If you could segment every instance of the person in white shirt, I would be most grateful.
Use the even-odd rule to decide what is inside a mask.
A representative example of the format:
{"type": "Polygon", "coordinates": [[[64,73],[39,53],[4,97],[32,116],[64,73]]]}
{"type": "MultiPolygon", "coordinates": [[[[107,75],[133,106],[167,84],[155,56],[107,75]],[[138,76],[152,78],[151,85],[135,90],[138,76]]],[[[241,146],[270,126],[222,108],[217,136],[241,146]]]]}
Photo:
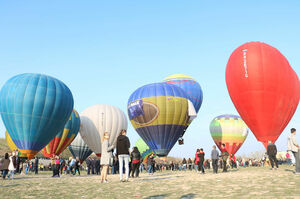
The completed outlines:
{"type": "Polygon", "coordinates": [[[296,170],[295,174],[300,174],[300,157],[299,159],[300,151],[299,153],[300,147],[298,143],[297,144],[296,133],[296,129],[294,128],[291,129],[291,133],[288,137],[288,151],[291,151],[293,154],[295,158],[296,164],[296,170]]]}

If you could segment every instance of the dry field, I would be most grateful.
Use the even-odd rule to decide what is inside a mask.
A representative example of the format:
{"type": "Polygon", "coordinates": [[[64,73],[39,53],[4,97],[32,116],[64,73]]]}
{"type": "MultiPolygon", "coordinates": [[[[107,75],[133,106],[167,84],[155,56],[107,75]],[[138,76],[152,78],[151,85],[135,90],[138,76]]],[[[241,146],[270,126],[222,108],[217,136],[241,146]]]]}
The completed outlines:
{"type": "Polygon", "coordinates": [[[158,172],[151,176],[143,173],[140,178],[132,179],[128,182],[120,183],[118,175],[109,175],[109,183],[101,185],[99,176],[87,176],[85,172],[82,176],[63,176],[60,178],[51,178],[51,173],[47,172],[43,172],[37,176],[33,174],[25,176],[16,175],[15,180],[0,180],[0,199],[25,198],[70,198],[74,199],[81,198],[151,198],[159,199],[168,198],[255,198],[300,198],[300,175],[294,175],[292,172],[292,167],[285,166],[276,171],[272,171],[267,168],[240,168],[239,170],[226,173],[212,174],[210,170],[204,175],[189,171],[171,172],[167,171],[163,172],[158,172]]]}

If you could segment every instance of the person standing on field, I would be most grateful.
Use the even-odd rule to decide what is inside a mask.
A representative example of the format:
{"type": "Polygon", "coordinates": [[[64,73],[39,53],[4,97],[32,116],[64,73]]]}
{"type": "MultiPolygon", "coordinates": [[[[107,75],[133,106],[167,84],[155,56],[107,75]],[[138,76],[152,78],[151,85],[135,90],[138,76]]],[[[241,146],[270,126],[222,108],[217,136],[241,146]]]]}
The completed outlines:
{"type": "Polygon", "coordinates": [[[267,150],[267,154],[269,157],[269,159],[271,163],[272,169],[274,169],[274,162],[277,170],[278,168],[278,162],[276,157],[277,153],[277,149],[275,144],[271,144],[273,143],[270,141],[268,141],[269,145],[268,143],[267,150]]]}
{"type": "Polygon", "coordinates": [[[120,180],[121,182],[128,181],[129,175],[129,154],[130,142],[127,136],[126,135],[126,130],[122,129],[124,130],[121,130],[120,134],[117,139],[117,147],[116,145],[117,150],[117,154],[119,161],[119,168],[120,180]],[[125,162],[125,181],[123,178],[123,165],[125,162]]]}
{"type": "Polygon", "coordinates": [[[218,150],[217,150],[215,145],[214,145],[212,150],[211,153],[212,165],[213,169],[213,173],[216,173],[217,175],[218,170],[218,166],[219,154],[218,150]]]}
{"type": "Polygon", "coordinates": [[[101,152],[102,150],[101,159],[101,164],[102,168],[101,175],[101,183],[107,183],[107,175],[108,167],[112,164],[112,160],[113,156],[112,151],[114,149],[114,145],[109,146],[109,136],[108,132],[105,132],[103,137],[102,138],[102,143],[101,152]]]}
{"type": "Polygon", "coordinates": [[[223,143],[221,146],[221,154],[222,160],[223,172],[227,172],[227,162],[229,155],[228,151],[226,149],[226,145],[223,143]]]}
{"type": "Polygon", "coordinates": [[[288,137],[288,151],[291,151],[293,154],[294,155],[296,164],[295,164],[296,169],[295,174],[300,174],[300,147],[297,141],[296,136],[296,129],[294,128],[291,129],[291,133],[288,137]]]}
{"type": "Polygon", "coordinates": [[[136,177],[139,177],[139,171],[140,163],[142,159],[141,155],[137,147],[133,147],[133,151],[131,153],[132,168],[132,172],[130,173],[132,173],[131,177],[134,178],[134,173],[136,177]]]}
{"type": "Polygon", "coordinates": [[[35,169],[33,170],[35,170],[35,174],[38,174],[38,169],[39,161],[38,157],[35,157],[35,161],[34,165],[35,169]]]}
{"type": "Polygon", "coordinates": [[[1,159],[1,166],[0,170],[2,171],[2,178],[5,180],[7,174],[8,174],[9,167],[10,161],[8,152],[7,154],[6,152],[4,158],[1,159]]]}
{"type": "Polygon", "coordinates": [[[16,161],[15,152],[13,152],[9,158],[10,161],[8,169],[9,170],[8,175],[8,179],[9,179],[11,175],[12,177],[12,181],[14,178],[14,174],[16,166],[16,161]]]}
{"type": "Polygon", "coordinates": [[[199,172],[201,169],[201,173],[204,174],[205,172],[203,163],[204,163],[205,158],[205,154],[203,150],[203,148],[201,148],[199,153],[198,156],[199,157],[198,170],[199,172]]]}

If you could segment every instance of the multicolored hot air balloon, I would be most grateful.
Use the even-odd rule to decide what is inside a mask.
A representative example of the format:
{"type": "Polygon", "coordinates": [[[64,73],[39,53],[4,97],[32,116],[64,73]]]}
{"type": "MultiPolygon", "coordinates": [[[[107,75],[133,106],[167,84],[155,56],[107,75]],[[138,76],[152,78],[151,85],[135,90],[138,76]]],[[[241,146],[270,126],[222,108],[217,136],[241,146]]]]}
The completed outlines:
{"type": "Polygon", "coordinates": [[[170,76],[169,76],[164,79],[163,78],[163,82],[167,82],[166,83],[175,85],[181,88],[186,92],[188,97],[193,104],[197,114],[201,106],[203,99],[203,93],[200,85],[196,80],[191,77],[187,75],[181,74],[175,74],[170,76]]]}
{"type": "Polygon", "coordinates": [[[61,81],[49,76],[38,74],[27,73],[12,77],[5,83],[0,92],[0,111],[3,122],[13,141],[22,153],[26,153],[29,159],[33,158],[41,149],[47,145],[64,126],[68,119],[73,109],[73,99],[72,94],[68,87],[61,81]]]}
{"type": "Polygon", "coordinates": [[[80,126],[80,119],[79,115],[76,110],[73,110],[72,113],[64,127],[64,129],[59,132],[55,137],[55,138],[51,140],[49,144],[45,147],[41,151],[45,157],[51,157],[54,155],[58,155],[64,151],[71,143],[74,140],[78,133],[80,126]]]}
{"type": "Polygon", "coordinates": [[[133,92],[128,101],[128,115],[133,126],[141,137],[155,154],[159,156],[167,156],[170,151],[178,139],[183,133],[190,118],[195,117],[195,115],[190,115],[195,112],[193,105],[189,106],[187,95],[182,89],[175,85],[164,83],[152,83],[139,88],[133,92]]]}
{"type": "Polygon", "coordinates": [[[221,146],[224,142],[225,146],[225,147],[229,154],[235,154],[239,149],[244,142],[247,137],[248,133],[248,128],[247,126],[241,118],[241,117],[234,115],[222,115],[215,117],[210,124],[210,132],[213,139],[216,144],[221,151],[221,146]]]}
{"type": "Polygon", "coordinates": [[[81,163],[89,156],[92,154],[92,150],[90,150],[86,143],[84,141],[79,133],[73,141],[68,147],[68,148],[72,154],[74,158],[78,157],[81,163]]]}
{"type": "Polygon", "coordinates": [[[300,89],[298,76],[289,64],[286,58],[275,48],[267,44],[259,42],[249,42],[237,48],[231,55],[228,61],[226,69],[226,83],[231,99],[240,115],[256,137],[258,141],[262,142],[266,147],[269,141],[275,142],[287,125],[294,114],[299,103],[300,89]]]}
{"type": "Polygon", "coordinates": [[[143,158],[143,162],[146,163],[147,161],[148,156],[152,154],[154,154],[154,153],[149,147],[143,140],[144,139],[140,138],[136,141],[135,145],[138,149],[141,154],[142,158],[143,158]]]}
{"type": "Polygon", "coordinates": [[[81,124],[80,133],[82,138],[89,147],[95,152],[97,156],[101,156],[101,139],[104,134],[104,132],[108,132],[110,137],[109,142],[110,145],[114,145],[122,129],[127,130],[128,123],[125,115],[122,110],[114,106],[110,105],[106,105],[100,104],[102,105],[96,105],[89,107],[82,112],[80,117],[81,119],[81,124]]]}
{"type": "MultiPolygon", "coordinates": [[[[19,150],[16,145],[15,145],[8,132],[6,130],[5,132],[5,139],[11,151],[14,151],[18,149],[18,152],[19,150]]],[[[19,153],[19,157],[20,157],[24,158],[27,157],[27,154],[25,153],[19,153]]]]}

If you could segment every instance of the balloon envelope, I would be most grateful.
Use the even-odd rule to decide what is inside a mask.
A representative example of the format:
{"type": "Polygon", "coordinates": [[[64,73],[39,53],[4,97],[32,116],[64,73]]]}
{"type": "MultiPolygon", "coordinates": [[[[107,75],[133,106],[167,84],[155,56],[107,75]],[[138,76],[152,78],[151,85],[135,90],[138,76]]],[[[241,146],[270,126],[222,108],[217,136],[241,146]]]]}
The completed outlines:
{"type": "Polygon", "coordinates": [[[55,138],[51,140],[49,144],[42,149],[42,152],[45,157],[51,157],[54,155],[58,155],[64,151],[71,143],[74,140],[78,133],[80,126],[80,119],[79,115],[76,110],[73,110],[72,113],[64,127],[64,129],[59,132],[55,137],[55,138]]]}
{"type": "Polygon", "coordinates": [[[143,140],[142,138],[139,138],[135,144],[135,145],[138,149],[141,154],[142,158],[143,158],[143,162],[146,163],[147,161],[148,156],[152,154],[154,154],[154,153],[149,147],[143,140]]]}
{"type": "Polygon", "coordinates": [[[82,121],[81,124],[80,133],[83,139],[91,149],[95,152],[97,156],[101,156],[101,139],[105,131],[110,135],[109,142],[110,145],[115,145],[117,138],[120,133],[122,129],[127,130],[128,124],[127,119],[125,115],[122,110],[114,106],[101,104],[102,105],[96,105],[89,107],[82,112],[80,117],[82,121]]]}
{"type": "Polygon", "coordinates": [[[234,115],[221,115],[216,117],[215,117],[210,124],[210,132],[213,139],[216,144],[221,151],[221,146],[224,142],[225,146],[225,147],[229,154],[235,154],[239,149],[247,137],[248,133],[248,128],[247,126],[241,118],[241,117],[234,115]]]}
{"type": "Polygon", "coordinates": [[[17,147],[14,143],[7,131],[5,131],[5,139],[11,151],[14,151],[18,149],[19,153],[19,157],[25,158],[26,156],[27,158],[27,154],[25,153],[21,153],[17,147]]]}
{"type": "Polygon", "coordinates": [[[87,146],[79,133],[73,141],[68,147],[68,148],[72,154],[74,158],[78,157],[81,163],[82,162],[88,157],[88,156],[92,154],[92,150],[90,150],[88,146],[87,146]]]}
{"type": "Polygon", "coordinates": [[[68,119],[73,109],[73,99],[72,94],[68,87],[62,82],[52,77],[44,75],[27,73],[12,77],[5,83],[0,92],[0,111],[3,122],[13,141],[22,153],[26,153],[29,159],[33,158],[35,154],[39,152],[43,147],[47,145],[64,126],[68,119]]]}
{"type": "Polygon", "coordinates": [[[181,74],[175,74],[165,78],[163,81],[169,84],[172,84],[177,86],[183,89],[186,93],[189,99],[192,103],[193,104],[197,114],[201,106],[203,99],[203,93],[200,85],[196,80],[191,77],[187,75],[181,74]]]}
{"type": "Polygon", "coordinates": [[[128,115],[133,126],[140,136],[153,151],[159,156],[167,156],[169,152],[172,148],[185,129],[189,118],[189,112],[188,99],[185,92],[180,88],[174,85],[165,83],[155,83],[153,84],[149,84],[139,88],[133,92],[128,101],[128,115]]]}
{"type": "Polygon", "coordinates": [[[274,143],[287,125],[292,117],[298,105],[300,93],[298,76],[293,70],[284,56],[275,48],[267,44],[259,42],[249,42],[237,48],[231,55],[227,64],[226,71],[226,83],[231,98],[236,108],[240,115],[256,137],[258,141],[262,142],[266,146],[269,140],[274,143]]]}

